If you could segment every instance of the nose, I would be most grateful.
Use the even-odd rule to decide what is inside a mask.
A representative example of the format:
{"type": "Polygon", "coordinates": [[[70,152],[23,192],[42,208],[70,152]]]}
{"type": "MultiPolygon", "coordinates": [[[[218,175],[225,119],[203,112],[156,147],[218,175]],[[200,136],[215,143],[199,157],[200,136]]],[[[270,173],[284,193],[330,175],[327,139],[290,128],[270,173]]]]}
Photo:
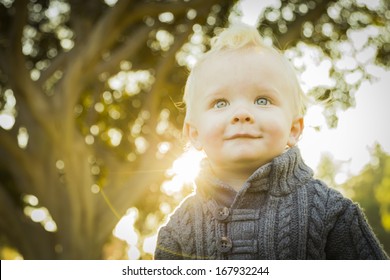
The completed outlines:
{"type": "Polygon", "coordinates": [[[254,118],[253,115],[247,110],[242,108],[237,110],[233,114],[231,122],[234,124],[239,123],[252,123],[254,122],[254,118]]]}

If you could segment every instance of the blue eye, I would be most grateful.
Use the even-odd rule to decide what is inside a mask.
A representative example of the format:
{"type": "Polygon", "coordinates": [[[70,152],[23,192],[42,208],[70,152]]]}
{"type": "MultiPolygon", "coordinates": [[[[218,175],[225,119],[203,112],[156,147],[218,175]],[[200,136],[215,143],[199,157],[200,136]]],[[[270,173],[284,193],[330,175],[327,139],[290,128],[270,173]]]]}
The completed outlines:
{"type": "Polygon", "coordinates": [[[258,98],[255,100],[255,104],[258,105],[265,106],[269,104],[269,100],[266,98],[258,98]]]}
{"type": "Polygon", "coordinates": [[[229,105],[229,102],[226,100],[223,99],[216,101],[213,107],[216,108],[223,108],[229,105]]]}

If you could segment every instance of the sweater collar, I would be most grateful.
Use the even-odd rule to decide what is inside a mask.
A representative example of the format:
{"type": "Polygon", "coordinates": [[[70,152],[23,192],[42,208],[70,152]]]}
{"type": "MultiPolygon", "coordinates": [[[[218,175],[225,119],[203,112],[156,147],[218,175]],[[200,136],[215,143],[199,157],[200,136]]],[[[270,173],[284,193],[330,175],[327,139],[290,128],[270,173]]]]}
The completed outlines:
{"type": "MultiPolygon", "coordinates": [[[[305,164],[297,147],[290,148],[282,154],[276,157],[270,162],[260,167],[250,176],[241,189],[238,194],[240,196],[247,192],[269,192],[270,195],[277,196],[283,196],[292,192],[298,187],[302,185],[314,175],[312,169],[305,164]]],[[[202,162],[200,174],[195,180],[197,187],[197,192],[207,198],[213,197],[214,193],[229,192],[235,192],[232,187],[231,187],[220,180],[214,175],[208,163],[207,158],[202,162]]]]}

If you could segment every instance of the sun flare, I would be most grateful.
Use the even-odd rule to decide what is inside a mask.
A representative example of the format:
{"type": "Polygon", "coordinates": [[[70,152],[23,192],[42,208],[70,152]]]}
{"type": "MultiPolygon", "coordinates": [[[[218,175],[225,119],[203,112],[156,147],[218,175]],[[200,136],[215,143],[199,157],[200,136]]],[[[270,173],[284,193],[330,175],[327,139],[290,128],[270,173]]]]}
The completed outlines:
{"type": "Polygon", "coordinates": [[[200,152],[193,148],[190,148],[175,160],[171,168],[167,172],[167,174],[171,179],[163,183],[162,190],[169,195],[176,193],[181,191],[182,187],[186,184],[193,182],[193,181],[199,173],[201,160],[205,157],[204,153],[200,152]]]}

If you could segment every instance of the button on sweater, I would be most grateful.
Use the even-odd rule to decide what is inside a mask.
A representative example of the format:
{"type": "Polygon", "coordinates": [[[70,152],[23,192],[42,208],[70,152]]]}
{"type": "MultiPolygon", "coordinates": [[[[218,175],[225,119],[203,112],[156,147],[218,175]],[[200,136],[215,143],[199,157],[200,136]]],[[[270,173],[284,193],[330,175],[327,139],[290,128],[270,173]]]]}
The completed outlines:
{"type": "Polygon", "coordinates": [[[313,171],[303,162],[298,147],[293,147],[252,173],[238,193],[215,177],[205,161],[196,182],[196,191],[182,202],[170,217],[168,223],[159,229],[155,259],[301,259],[389,259],[367,222],[360,208],[350,200],[344,197],[337,191],[327,186],[322,182],[313,178],[313,171]]]}

